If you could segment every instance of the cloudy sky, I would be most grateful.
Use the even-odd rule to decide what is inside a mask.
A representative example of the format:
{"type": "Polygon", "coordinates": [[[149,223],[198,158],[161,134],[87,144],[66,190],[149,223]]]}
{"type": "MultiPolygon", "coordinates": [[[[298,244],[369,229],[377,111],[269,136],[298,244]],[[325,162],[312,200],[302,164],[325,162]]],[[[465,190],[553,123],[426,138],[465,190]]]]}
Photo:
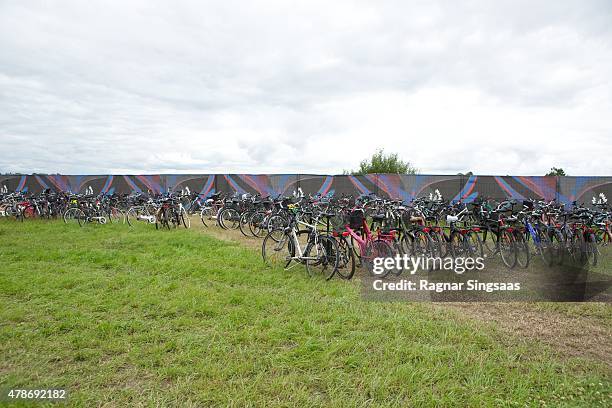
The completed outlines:
{"type": "Polygon", "coordinates": [[[0,0],[0,172],[120,173],[255,172],[338,173],[354,167],[377,148],[398,153],[425,173],[448,174],[469,171],[482,174],[543,174],[552,166],[562,166],[571,175],[611,175],[612,167],[612,1],[402,1],[155,1],[22,1],[0,0]]]}

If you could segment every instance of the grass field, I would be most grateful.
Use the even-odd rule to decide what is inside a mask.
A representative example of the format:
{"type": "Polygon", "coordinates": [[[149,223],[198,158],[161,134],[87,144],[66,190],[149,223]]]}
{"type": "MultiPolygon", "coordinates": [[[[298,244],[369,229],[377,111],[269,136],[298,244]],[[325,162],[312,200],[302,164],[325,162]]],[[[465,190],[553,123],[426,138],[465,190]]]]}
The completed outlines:
{"type": "MultiPolygon", "coordinates": [[[[263,267],[257,245],[247,246],[201,230],[158,231],[144,224],[131,229],[124,225],[74,227],[58,222],[16,222],[1,220],[0,231],[0,389],[66,387],[71,406],[396,406],[611,406],[610,362],[565,352],[537,339],[507,332],[503,325],[471,317],[463,307],[426,304],[365,302],[360,299],[358,283],[336,280],[310,279],[300,271],[271,270],[263,267]]],[[[556,310],[582,318],[592,308],[602,325],[601,343],[610,343],[610,307],[606,305],[582,307],[537,305],[528,307],[531,312],[556,310]]]]}

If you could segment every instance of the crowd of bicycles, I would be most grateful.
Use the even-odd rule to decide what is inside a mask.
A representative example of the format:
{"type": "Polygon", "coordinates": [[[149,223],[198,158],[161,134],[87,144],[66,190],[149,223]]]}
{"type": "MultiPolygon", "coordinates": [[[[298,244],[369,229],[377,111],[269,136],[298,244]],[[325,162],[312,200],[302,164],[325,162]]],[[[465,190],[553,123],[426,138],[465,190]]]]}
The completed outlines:
{"type": "Polygon", "coordinates": [[[186,210],[184,205],[191,195],[185,192],[168,194],[138,194],[124,195],[106,194],[94,195],[92,190],[88,188],[84,194],[76,194],[46,190],[39,194],[15,193],[0,193],[0,217],[13,217],[19,221],[38,218],[45,219],[61,219],[66,223],[73,223],[82,226],[91,223],[101,224],[114,223],[127,224],[132,226],[138,223],[154,224],[157,229],[182,227],[189,228],[191,224],[190,214],[186,210]]]}
{"type": "MultiPolygon", "coordinates": [[[[322,273],[329,279],[336,275],[348,280],[354,275],[356,266],[361,266],[372,273],[374,260],[405,255],[430,259],[482,258],[498,256],[506,268],[527,268],[535,257],[548,267],[565,263],[596,266],[601,248],[612,241],[611,212],[604,195],[594,198],[590,207],[573,203],[570,208],[553,201],[531,200],[506,200],[499,202],[482,198],[470,203],[445,201],[438,190],[428,197],[417,198],[409,203],[369,195],[356,198],[348,196],[334,197],[308,197],[264,199],[258,196],[235,197],[231,200],[217,200],[217,222],[221,228],[240,230],[243,235],[262,238],[262,257],[266,263],[289,269],[296,265],[303,264],[310,274],[322,273]]],[[[389,268],[378,276],[400,272],[389,268]]],[[[437,268],[434,261],[428,268],[437,268]]]]}
{"type": "MultiPolygon", "coordinates": [[[[528,200],[506,200],[499,202],[484,197],[469,203],[446,201],[437,190],[426,197],[417,198],[408,203],[379,197],[373,194],[361,196],[306,196],[299,190],[289,197],[263,197],[259,195],[216,193],[206,197],[185,189],[167,194],[94,195],[90,189],[84,194],[58,193],[47,190],[37,194],[0,192],[0,217],[12,217],[19,221],[36,218],[61,219],[66,223],[79,225],[117,223],[133,226],[139,223],[154,225],[156,229],[190,228],[192,220],[198,219],[206,227],[214,225],[226,230],[238,230],[246,237],[262,239],[261,252],[265,264],[289,269],[302,264],[310,275],[321,274],[329,279],[335,276],[350,280],[358,267],[372,273],[374,259],[403,256],[444,259],[498,257],[506,268],[527,268],[535,258],[547,266],[570,262],[580,265],[597,265],[602,248],[612,241],[611,210],[603,193],[593,199],[589,207],[575,202],[567,206],[556,201],[528,200]]],[[[381,276],[395,272],[389,268],[381,276]]]]}

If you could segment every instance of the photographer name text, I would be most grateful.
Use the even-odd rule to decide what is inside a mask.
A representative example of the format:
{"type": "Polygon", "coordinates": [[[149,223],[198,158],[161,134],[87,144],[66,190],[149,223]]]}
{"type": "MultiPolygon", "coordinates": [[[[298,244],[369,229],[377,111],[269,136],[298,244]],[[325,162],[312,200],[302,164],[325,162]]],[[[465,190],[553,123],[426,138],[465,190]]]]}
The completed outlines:
{"type": "Polygon", "coordinates": [[[501,291],[520,291],[520,282],[481,282],[477,280],[468,280],[465,282],[431,282],[425,279],[420,279],[416,281],[405,279],[395,282],[391,282],[379,279],[372,282],[372,286],[375,291],[424,291],[440,293],[445,292],[472,291],[479,291],[489,293],[501,291]]]}

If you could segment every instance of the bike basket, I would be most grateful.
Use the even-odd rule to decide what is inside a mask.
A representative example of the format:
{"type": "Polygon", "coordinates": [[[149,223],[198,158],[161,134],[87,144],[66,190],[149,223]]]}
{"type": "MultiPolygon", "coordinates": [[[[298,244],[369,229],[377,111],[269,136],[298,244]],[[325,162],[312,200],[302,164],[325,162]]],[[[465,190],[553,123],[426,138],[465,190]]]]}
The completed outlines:
{"type": "Polygon", "coordinates": [[[351,212],[349,219],[349,224],[351,229],[359,229],[363,226],[364,214],[363,210],[361,209],[356,209],[351,212]]]}

